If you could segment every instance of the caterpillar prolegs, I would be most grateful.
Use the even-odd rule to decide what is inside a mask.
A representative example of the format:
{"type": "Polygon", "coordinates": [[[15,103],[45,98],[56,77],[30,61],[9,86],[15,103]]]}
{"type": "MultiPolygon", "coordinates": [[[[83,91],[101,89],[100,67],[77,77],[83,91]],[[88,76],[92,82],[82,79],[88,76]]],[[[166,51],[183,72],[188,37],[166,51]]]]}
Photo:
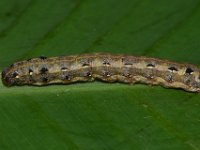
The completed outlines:
{"type": "Polygon", "coordinates": [[[171,62],[171,61],[153,58],[140,57],[125,55],[102,54],[96,53],[98,54],[86,54],[70,56],[50,57],[51,58],[43,57],[35,58],[23,61],[17,62],[13,64],[2,72],[2,80],[5,86],[20,85],[45,85],[58,83],[61,84],[66,84],[75,82],[80,81],[92,81],[98,79],[109,82],[117,82],[115,81],[126,83],[138,83],[136,82],[144,83],[152,85],[161,85],[165,87],[172,88],[179,88],[183,89],[187,91],[196,92],[200,92],[200,70],[194,65],[183,63],[171,62]]]}

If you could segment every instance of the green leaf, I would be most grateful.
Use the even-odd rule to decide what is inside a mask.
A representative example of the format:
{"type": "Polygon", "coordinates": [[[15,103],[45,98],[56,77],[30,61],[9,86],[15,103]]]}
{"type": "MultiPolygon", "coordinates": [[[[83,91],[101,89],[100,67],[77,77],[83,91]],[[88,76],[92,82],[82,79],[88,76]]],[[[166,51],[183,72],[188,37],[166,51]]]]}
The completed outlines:
{"type": "MultiPolygon", "coordinates": [[[[165,149],[196,150],[200,149],[200,95],[175,89],[166,89],[159,86],[135,85],[130,85],[118,83],[105,83],[97,82],[79,83],[67,85],[56,85],[41,87],[31,86],[13,87],[7,88],[0,82],[0,149],[6,150],[16,149],[41,150],[66,149],[83,149],[88,150],[99,149],[130,150],[135,149],[156,150],[165,149]]],[[[32,57],[44,56],[55,56],[99,52],[121,53],[139,56],[147,56],[167,59],[180,62],[187,62],[200,65],[200,0],[170,0],[166,1],[154,0],[75,0],[50,0],[46,1],[36,0],[0,0],[0,69],[2,70],[14,62],[32,57]]]]}

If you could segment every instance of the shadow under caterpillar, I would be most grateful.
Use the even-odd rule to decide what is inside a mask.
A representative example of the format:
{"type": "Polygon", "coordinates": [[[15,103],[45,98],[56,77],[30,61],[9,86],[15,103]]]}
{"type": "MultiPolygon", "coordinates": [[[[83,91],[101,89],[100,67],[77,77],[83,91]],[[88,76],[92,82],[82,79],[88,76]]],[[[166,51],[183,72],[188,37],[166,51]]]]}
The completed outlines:
{"type": "Polygon", "coordinates": [[[153,58],[139,57],[126,55],[106,54],[97,53],[95,54],[86,54],[70,56],[50,57],[51,58],[43,57],[35,58],[23,61],[17,62],[13,64],[2,72],[2,80],[5,86],[20,85],[45,85],[58,83],[65,84],[71,83],[79,81],[92,81],[98,79],[109,82],[117,82],[115,81],[126,83],[136,83],[138,82],[153,85],[160,85],[164,87],[171,88],[180,88],[192,92],[200,92],[200,72],[199,68],[194,65],[185,63],[179,63],[166,60],[159,59],[153,58]]]}

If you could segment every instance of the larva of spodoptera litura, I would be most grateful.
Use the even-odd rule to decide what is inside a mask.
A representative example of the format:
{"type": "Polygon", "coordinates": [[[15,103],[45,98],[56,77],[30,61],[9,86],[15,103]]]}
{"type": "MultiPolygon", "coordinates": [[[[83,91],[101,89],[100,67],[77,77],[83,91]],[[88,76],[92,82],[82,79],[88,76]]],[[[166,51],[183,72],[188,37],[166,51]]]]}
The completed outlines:
{"type": "Polygon", "coordinates": [[[45,85],[58,83],[63,84],[67,84],[79,81],[92,81],[98,79],[109,82],[114,82],[116,81],[125,83],[129,83],[133,84],[138,82],[153,85],[160,85],[164,87],[171,88],[180,88],[192,92],[200,92],[200,72],[198,68],[194,65],[183,63],[172,62],[167,60],[158,59],[154,58],[138,57],[126,55],[104,54],[97,53],[95,54],[86,54],[70,56],[50,57],[51,58],[43,57],[35,58],[19,62],[13,64],[2,72],[2,80],[5,86],[20,85],[45,85]]]}

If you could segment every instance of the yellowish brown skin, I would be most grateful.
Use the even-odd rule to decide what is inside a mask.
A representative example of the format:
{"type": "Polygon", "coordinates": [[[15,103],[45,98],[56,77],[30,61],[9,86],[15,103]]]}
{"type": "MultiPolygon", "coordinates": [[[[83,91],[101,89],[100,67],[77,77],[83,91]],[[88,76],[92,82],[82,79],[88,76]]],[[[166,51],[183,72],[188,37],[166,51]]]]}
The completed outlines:
{"type": "Polygon", "coordinates": [[[199,68],[194,65],[183,63],[172,62],[167,60],[158,59],[154,58],[138,57],[126,55],[100,54],[98,53],[96,54],[86,54],[70,56],[52,57],[48,58],[44,57],[36,58],[19,62],[13,64],[2,72],[2,79],[3,83],[7,86],[18,85],[45,85],[58,83],[63,84],[67,84],[80,81],[92,81],[98,79],[109,82],[117,82],[129,83],[133,84],[138,82],[153,85],[161,85],[165,87],[172,88],[181,88],[187,91],[194,92],[200,92],[200,73],[199,68]]]}

